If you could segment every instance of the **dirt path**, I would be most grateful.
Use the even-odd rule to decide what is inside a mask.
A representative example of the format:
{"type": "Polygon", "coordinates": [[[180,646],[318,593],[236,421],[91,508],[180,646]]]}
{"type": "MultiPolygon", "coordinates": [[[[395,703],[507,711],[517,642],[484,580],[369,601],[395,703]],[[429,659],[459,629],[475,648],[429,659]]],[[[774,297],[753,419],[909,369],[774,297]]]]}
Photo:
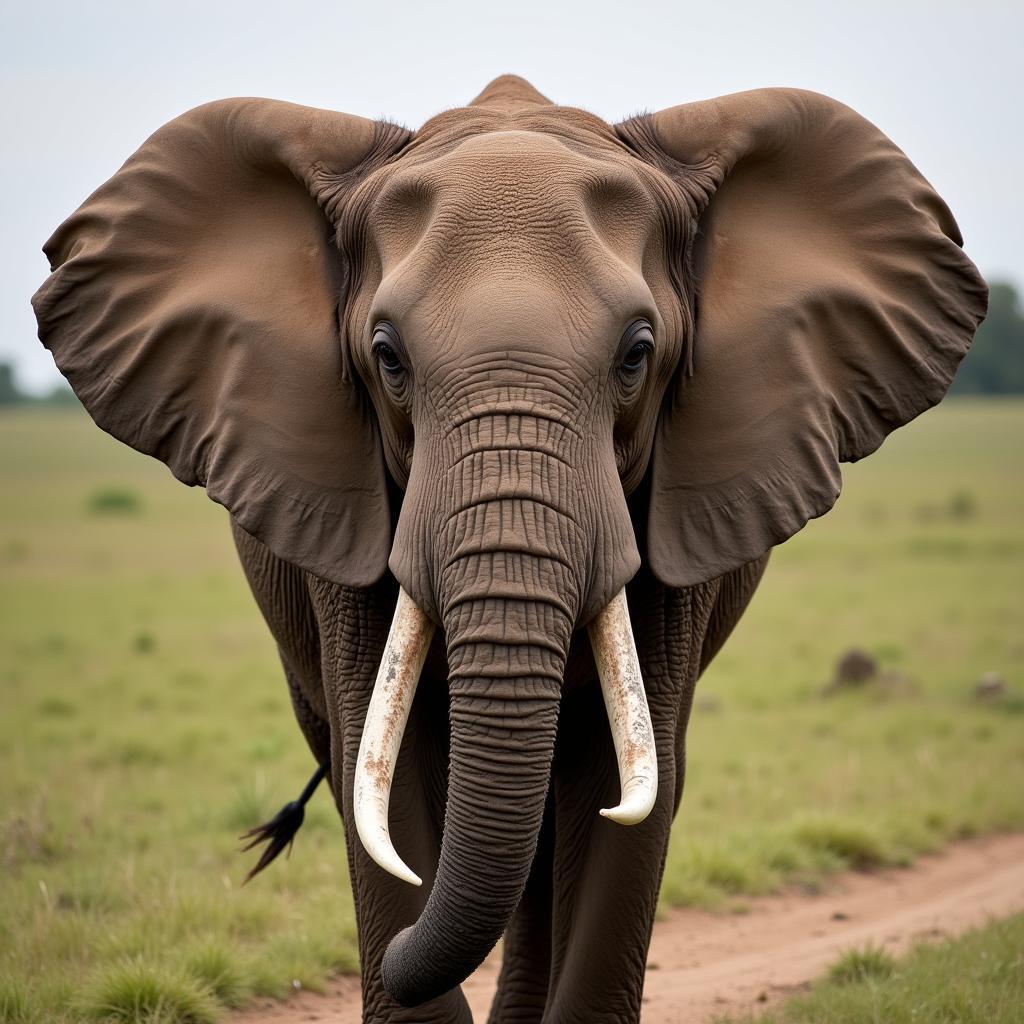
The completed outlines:
{"type": "MultiPolygon", "coordinates": [[[[747,1010],[775,1002],[819,976],[842,950],[872,942],[901,953],[917,938],[937,938],[958,933],[992,918],[1024,910],[1024,834],[960,843],[941,856],[923,859],[912,869],[840,876],[820,896],[795,893],[747,901],[743,914],[714,914],[691,910],[674,911],[656,925],[645,989],[643,1024],[707,1024],[718,1012],[747,1010]]],[[[327,997],[301,993],[285,1004],[267,1003],[235,1016],[231,1024],[358,1024],[359,994],[355,979],[338,979],[327,997]]],[[[493,957],[463,986],[478,1022],[484,1022],[497,973],[497,961],[493,957]]]]}

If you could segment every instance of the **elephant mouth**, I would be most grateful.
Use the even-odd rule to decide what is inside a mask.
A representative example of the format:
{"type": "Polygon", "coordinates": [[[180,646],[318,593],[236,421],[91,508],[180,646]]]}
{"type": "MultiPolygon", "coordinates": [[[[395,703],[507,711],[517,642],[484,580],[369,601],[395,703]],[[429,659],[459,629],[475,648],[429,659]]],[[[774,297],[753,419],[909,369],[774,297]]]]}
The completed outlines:
{"type": "MultiPolygon", "coordinates": [[[[401,588],[365,721],[357,758],[354,786],[354,815],[357,832],[368,855],[383,869],[401,880],[419,886],[422,879],[400,858],[390,838],[388,814],[392,784],[401,743],[425,657],[434,632],[434,623],[401,588]]],[[[599,810],[601,815],[623,825],[639,824],[651,813],[657,797],[657,763],[653,729],[629,615],[624,587],[615,595],[587,627],[602,690],[617,759],[621,792],[619,804],[599,810]]]]}

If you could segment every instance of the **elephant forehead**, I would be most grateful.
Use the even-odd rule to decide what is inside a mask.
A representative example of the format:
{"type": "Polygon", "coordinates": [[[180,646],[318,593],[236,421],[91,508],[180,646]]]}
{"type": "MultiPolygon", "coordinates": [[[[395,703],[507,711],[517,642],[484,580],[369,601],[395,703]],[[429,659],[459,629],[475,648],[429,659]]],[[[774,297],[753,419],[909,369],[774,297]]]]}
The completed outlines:
{"type": "Polygon", "coordinates": [[[655,203],[625,154],[586,151],[586,147],[536,131],[511,130],[487,132],[464,140],[446,152],[397,169],[375,205],[371,228],[375,234],[385,271],[405,260],[432,266],[440,261],[458,264],[481,259],[523,267],[540,264],[562,275],[589,274],[611,258],[638,267],[655,219],[655,203]]]}
{"type": "Polygon", "coordinates": [[[373,298],[371,320],[389,319],[398,324],[413,358],[436,358],[444,362],[457,354],[462,361],[470,353],[560,353],[588,367],[607,342],[616,343],[627,318],[638,315],[656,318],[656,308],[651,291],[642,275],[611,259],[601,270],[576,280],[526,266],[487,260],[466,262],[451,260],[435,272],[411,269],[406,263],[383,278],[373,298]]]}

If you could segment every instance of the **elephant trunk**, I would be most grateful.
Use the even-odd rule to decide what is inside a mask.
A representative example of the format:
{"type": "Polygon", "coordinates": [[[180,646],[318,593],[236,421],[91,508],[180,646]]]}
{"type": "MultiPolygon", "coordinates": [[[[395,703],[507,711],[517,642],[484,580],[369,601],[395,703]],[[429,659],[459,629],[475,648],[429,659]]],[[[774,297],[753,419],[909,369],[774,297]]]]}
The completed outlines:
{"type": "MultiPolygon", "coordinates": [[[[507,597],[469,596],[465,587],[450,600],[444,614],[449,663],[451,747],[447,810],[439,863],[434,885],[419,920],[394,938],[386,951],[381,969],[384,988],[399,1003],[410,1007],[442,994],[464,980],[482,962],[504,932],[521,897],[535,853],[545,805],[555,741],[560,692],[574,615],[559,596],[507,597]]],[[[474,554],[458,569],[461,576],[495,584],[493,555],[474,554]]],[[[535,557],[519,553],[505,556],[518,564],[518,571],[500,576],[505,590],[524,568],[535,580],[544,574],[535,557]]]]}
{"type": "MultiPolygon", "coordinates": [[[[573,627],[603,620],[602,612],[636,570],[639,559],[612,452],[587,444],[587,433],[574,427],[569,408],[561,419],[551,413],[561,399],[553,393],[544,416],[538,416],[540,371],[528,378],[504,365],[495,368],[485,384],[447,390],[468,408],[486,398],[486,414],[430,424],[420,430],[390,563],[393,573],[425,619],[443,624],[448,654],[451,741],[447,807],[439,861],[433,886],[418,921],[391,940],[381,967],[384,989],[401,1004],[413,1007],[461,983],[486,957],[506,928],[524,890],[536,849],[549,787],[561,691],[573,627]]],[[[634,794],[637,778],[650,773],[640,765],[636,715],[616,716],[623,726],[625,804],[609,813],[618,820],[639,820],[646,797],[634,794]]],[[[615,669],[606,673],[613,704],[633,699],[636,673],[615,669]]],[[[622,631],[612,623],[592,634],[612,665],[622,631]]],[[[391,866],[390,851],[377,862],[391,866]]],[[[404,661],[414,663],[412,646],[404,661]]]]}

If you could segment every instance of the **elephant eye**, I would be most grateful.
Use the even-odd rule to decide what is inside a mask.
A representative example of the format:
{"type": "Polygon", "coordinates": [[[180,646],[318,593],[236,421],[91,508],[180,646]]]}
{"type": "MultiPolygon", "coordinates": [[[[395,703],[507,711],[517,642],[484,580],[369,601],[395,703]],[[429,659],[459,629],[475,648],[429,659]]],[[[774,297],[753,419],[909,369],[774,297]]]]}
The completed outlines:
{"type": "Polygon", "coordinates": [[[381,365],[384,369],[390,372],[397,372],[401,370],[402,364],[394,350],[385,342],[374,347],[374,350],[381,365]]]}
{"type": "Polygon", "coordinates": [[[631,372],[638,372],[643,366],[651,349],[650,343],[637,343],[631,348],[622,362],[621,367],[624,371],[631,372]]]}
{"type": "Polygon", "coordinates": [[[404,371],[404,365],[394,346],[397,342],[397,335],[391,326],[382,324],[375,328],[372,345],[372,351],[383,371],[392,375],[396,375],[404,371]]]}
{"type": "Polygon", "coordinates": [[[643,320],[631,325],[623,340],[624,344],[629,346],[619,365],[620,372],[627,376],[634,376],[644,369],[647,360],[654,347],[653,331],[649,324],[643,320]]]}

